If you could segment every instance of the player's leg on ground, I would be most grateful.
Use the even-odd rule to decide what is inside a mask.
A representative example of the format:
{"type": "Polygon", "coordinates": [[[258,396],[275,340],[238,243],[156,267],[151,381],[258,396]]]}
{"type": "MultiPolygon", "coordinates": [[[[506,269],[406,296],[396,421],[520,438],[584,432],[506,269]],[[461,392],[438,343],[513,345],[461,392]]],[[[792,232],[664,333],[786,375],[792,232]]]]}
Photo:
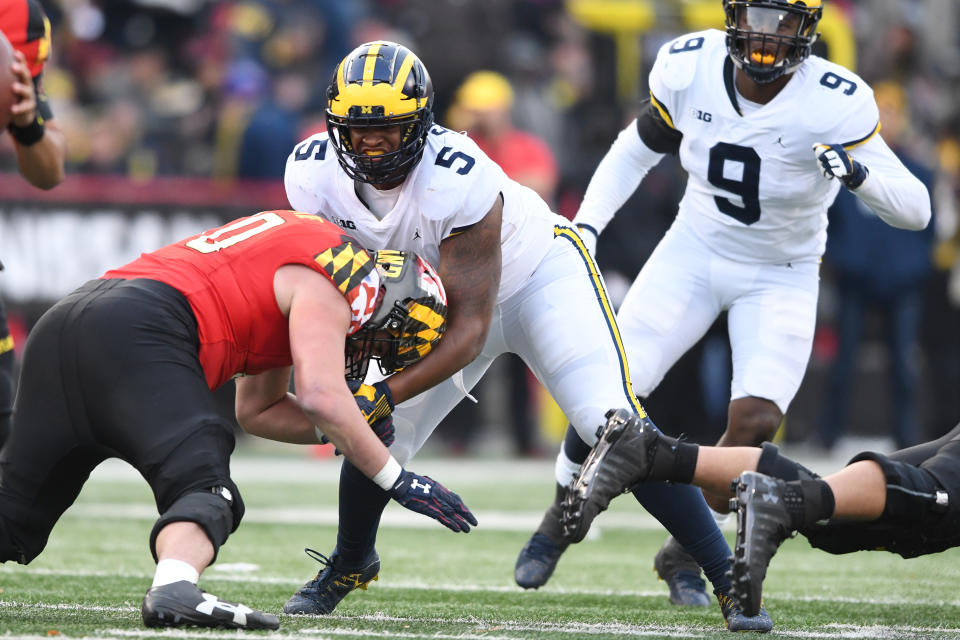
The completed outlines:
{"type": "MultiPolygon", "coordinates": [[[[320,571],[288,600],[284,607],[284,613],[322,615],[331,613],[343,598],[356,588],[365,589],[371,580],[378,579],[380,563],[375,547],[381,515],[390,499],[389,495],[348,462],[344,460],[341,470],[339,490],[339,518],[336,547],[327,555],[311,550],[306,553],[323,565],[320,571]]],[[[476,384],[489,367],[495,357],[504,351],[499,308],[495,313],[482,354],[454,377],[396,407],[392,415],[397,435],[389,450],[401,465],[405,465],[420,448],[442,419],[476,384]]]]}
{"type": "MultiPolygon", "coordinates": [[[[572,422],[581,446],[571,434],[565,442],[563,450],[584,460],[587,450],[583,445],[595,443],[597,426],[605,422],[604,414],[612,407],[628,406],[639,415],[645,413],[634,396],[628,367],[617,324],[592,260],[575,251],[553,252],[542,263],[535,277],[542,279],[523,301],[523,307],[515,316],[528,326],[561,327],[555,332],[506,331],[515,341],[507,345],[523,357],[572,422]],[[566,346],[563,350],[556,349],[557,343],[566,346]]],[[[668,527],[674,527],[704,560],[719,585],[730,585],[724,574],[729,548],[713,521],[699,492],[695,488],[659,484],[640,490],[640,496],[645,506],[668,527]]],[[[560,535],[560,527],[551,522],[536,532],[518,558],[516,576],[521,584],[526,574],[525,565],[544,561],[529,551],[538,537],[549,538],[546,533],[554,529],[560,535]]],[[[555,545],[547,560],[553,560],[541,574],[548,579],[559,556],[555,545]]],[[[558,483],[568,482],[573,469],[563,467],[563,455],[557,470],[566,474],[558,483]]],[[[551,507],[544,519],[551,520],[552,510],[560,514],[560,509],[551,507]]]]}
{"type": "Polygon", "coordinates": [[[92,469],[110,454],[94,442],[84,410],[77,410],[76,397],[68,397],[68,393],[79,394],[81,381],[76,360],[77,343],[82,341],[76,332],[77,310],[105,284],[89,283],[53,306],[35,325],[25,347],[19,390],[19,406],[10,437],[0,454],[0,561],[15,560],[24,564],[33,560],[45,547],[51,530],[65,510],[73,503],[92,469]]]}
{"type": "MultiPolygon", "coordinates": [[[[683,234],[668,232],[645,265],[629,291],[618,313],[618,321],[628,353],[634,391],[641,398],[653,392],[666,373],[708,330],[722,310],[722,303],[713,287],[714,260],[698,241],[683,234]]],[[[668,584],[671,603],[689,606],[708,606],[710,602],[697,560],[691,554],[683,552],[683,546],[672,535],[654,558],[654,568],[660,578],[668,584]]],[[[640,500],[659,502],[658,489],[644,487],[635,496],[640,500]]],[[[671,435],[679,435],[674,425],[658,425],[671,435]]],[[[689,534],[680,532],[685,541],[691,539],[689,534]]]]}

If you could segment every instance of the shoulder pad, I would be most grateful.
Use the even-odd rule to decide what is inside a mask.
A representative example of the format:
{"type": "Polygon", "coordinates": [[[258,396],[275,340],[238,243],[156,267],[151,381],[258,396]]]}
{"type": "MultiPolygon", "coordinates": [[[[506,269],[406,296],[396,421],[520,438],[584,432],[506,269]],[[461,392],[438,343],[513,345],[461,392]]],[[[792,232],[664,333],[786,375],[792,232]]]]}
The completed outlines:
{"type": "Polygon", "coordinates": [[[855,146],[876,133],[879,115],[872,88],[854,72],[817,56],[811,56],[804,64],[806,77],[804,83],[802,117],[806,129],[821,138],[823,143],[855,146]]]}
{"type": "Polygon", "coordinates": [[[652,91],[655,86],[662,86],[671,91],[681,91],[689,87],[695,77],[700,60],[714,56],[718,42],[722,49],[722,55],[726,55],[724,34],[716,30],[706,30],[680,36],[664,44],[660,49],[650,74],[652,91]]]}
{"type": "Polygon", "coordinates": [[[334,177],[333,170],[339,170],[336,154],[325,131],[314,135],[296,144],[287,159],[284,175],[284,182],[288,200],[293,208],[314,213],[318,205],[315,201],[315,196],[321,183],[334,177]]]}
{"type": "Polygon", "coordinates": [[[442,219],[484,206],[483,212],[489,209],[490,203],[501,190],[504,177],[501,169],[467,136],[435,125],[431,130],[416,178],[420,195],[420,207],[423,214],[430,219],[442,219]]]}

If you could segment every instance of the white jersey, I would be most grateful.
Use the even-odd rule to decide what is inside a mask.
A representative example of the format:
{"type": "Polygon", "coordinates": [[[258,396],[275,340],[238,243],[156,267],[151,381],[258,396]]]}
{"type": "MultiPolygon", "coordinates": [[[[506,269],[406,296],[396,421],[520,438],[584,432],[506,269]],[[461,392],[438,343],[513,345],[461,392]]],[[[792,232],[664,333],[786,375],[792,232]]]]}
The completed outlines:
{"type": "Polygon", "coordinates": [[[818,259],[823,253],[826,239],[827,211],[841,185],[838,180],[824,180],[813,161],[813,143],[841,144],[848,149],[867,141],[879,130],[879,116],[871,88],[852,71],[812,55],[794,72],[791,79],[772,101],[753,110],[741,110],[733,82],[733,66],[727,54],[724,32],[709,30],[683,36],[662,47],[650,75],[650,92],[668,123],[683,134],[679,152],[680,162],[689,175],[687,188],[679,207],[677,223],[686,225],[721,256],[748,262],[786,262],[818,259]]]}
{"type": "Polygon", "coordinates": [[[502,193],[504,199],[501,231],[502,271],[497,301],[501,302],[520,288],[543,258],[550,246],[555,224],[569,224],[567,220],[551,212],[545,202],[533,191],[513,181],[467,136],[434,125],[428,134],[422,158],[403,183],[396,205],[379,220],[357,196],[354,182],[340,167],[335,151],[330,147],[327,133],[316,134],[297,145],[287,162],[284,179],[288,200],[293,209],[319,215],[340,226],[368,249],[386,248],[416,252],[436,267],[440,260],[439,246],[443,240],[480,221],[502,193]]]}

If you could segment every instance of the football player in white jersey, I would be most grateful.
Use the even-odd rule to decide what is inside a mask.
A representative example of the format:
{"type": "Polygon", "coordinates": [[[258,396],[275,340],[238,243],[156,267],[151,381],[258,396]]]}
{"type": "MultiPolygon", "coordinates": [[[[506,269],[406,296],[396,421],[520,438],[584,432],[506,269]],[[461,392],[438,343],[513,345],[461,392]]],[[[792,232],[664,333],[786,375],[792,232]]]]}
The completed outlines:
{"type": "MultiPolygon", "coordinates": [[[[702,337],[722,311],[727,311],[733,368],[727,430],[717,444],[724,446],[755,446],[772,438],[803,378],[814,335],[820,259],[825,247],[828,208],[840,188],[850,189],[891,226],[921,230],[931,218],[930,198],[923,184],[903,166],[878,134],[881,124],[871,88],[853,72],[810,53],[822,11],[821,0],[723,0],[727,31],[708,30],[681,36],[661,47],[649,77],[650,98],[635,121],[622,131],[596,170],[574,221],[589,247],[648,172],[666,153],[677,153],[690,178],[675,221],[644,266],[620,308],[618,318],[633,376],[634,391],[642,399],[652,392],[679,357],[702,337]]],[[[696,565],[671,538],[654,560],[657,572],[668,582],[674,604],[706,605],[708,601],[696,565]]],[[[707,497],[713,508],[726,511],[726,497],[707,497]]]]}
{"type": "MultiPolygon", "coordinates": [[[[588,452],[609,407],[627,405],[645,421],[649,421],[634,395],[618,328],[599,273],[575,230],[533,191],[514,182],[466,136],[433,124],[433,90],[425,67],[409,49],[391,42],[373,42],[359,46],[340,63],[328,88],[327,131],[299,143],[287,161],[284,185],[292,208],[320,215],[342,227],[364,246],[415,250],[436,266],[448,295],[447,329],[440,345],[421,361],[383,380],[353,383],[358,404],[372,423],[392,413],[397,437],[390,450],[401,465],[415,454],[443,417],[465,397],[497,356],[508,351],[518,354],[544,384],[575,427],[564,446],[577,449],[563,460],[588,452]]],[[[294,614],[329,614],[349,592],[377,577],[380,564],[375,545],[380,516],[390,496],[345,461],[341,473],[337,546],[329,557],[315,554],[326,567],[287,601],[283,611],[294,614]]],[[[669,530],[689,544],[717,592],[726,622],[730,628],[768,630],[773,626],[766,613],[745,618],[729,597],[728,546],[699,491],[664,483],[644,486],[636,496],[669,530]]],[[[561,537],[559,510],[549,515],[552,536],[561,537]]],[[[577,468],[564,463],[556,477],[567,479],[577,468]]]]}

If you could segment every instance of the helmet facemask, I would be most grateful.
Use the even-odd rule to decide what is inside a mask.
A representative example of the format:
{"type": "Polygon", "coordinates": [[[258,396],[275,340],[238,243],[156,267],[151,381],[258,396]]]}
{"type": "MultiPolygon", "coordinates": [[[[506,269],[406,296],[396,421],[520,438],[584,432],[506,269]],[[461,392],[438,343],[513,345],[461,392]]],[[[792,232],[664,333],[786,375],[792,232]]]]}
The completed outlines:
{"type": "Polygon", "coordinates": [[[389,375],[415,363],[429,353],[442,336],[446,328],[446,296],[439,278],[430,265],[413,253],[384,250],[376,253],[376,264],[382,278],[382,294],[378,309],[361,329],[348,338],[346,354],[346,378],[362,380],[366,376],[370,359],[376,360],[382,374],[389,375]]]}
{"type": "Polygon", "coordinates": [[[421,158],[434,117],[432,112],[433,94],[432,83],[424,66],[412,52],[398,44],[386,42],[375,42],[362,45],[349,54],[338,66],[327,91],[326,119],[331,141],[341,166],[352,179],[378,186],[401,181],[415,166],[421,158]],[[357,153],[350,136],[350,129],[387,127],[400,126],[400,142],[397,149],[377,155],[357,153]]]}
{"type": "Polygon", "coordinates": [[[812,45],[818,37],[816,31],[822,12],[819,0],[806,3],[801,0],[724,0],[728,53],[735,64],[757,83],[766,84],[774,81],[795,69],[810,55],[812,45]]]}
{"type": "MultiPolygon", "coordinates": [[[[424,149],[426,136],[432,123],[432,113],[427,121],[420,115],[412,114],[407,117],[373,118],[363,116],[343,117],[331,116],[328,112],[327,117],[328,130],[335,133],[336,139],[331,138],[341,166],[352,179],[377,186],[402,180],[420,160],[424,149]],[[396,150],[372,156],[356,152],[351,141],[350,129],[379,128],[401,126],[401,142],[396,150]]],[[[358,111],[358,106],[350,108],[358,111]]]]}

